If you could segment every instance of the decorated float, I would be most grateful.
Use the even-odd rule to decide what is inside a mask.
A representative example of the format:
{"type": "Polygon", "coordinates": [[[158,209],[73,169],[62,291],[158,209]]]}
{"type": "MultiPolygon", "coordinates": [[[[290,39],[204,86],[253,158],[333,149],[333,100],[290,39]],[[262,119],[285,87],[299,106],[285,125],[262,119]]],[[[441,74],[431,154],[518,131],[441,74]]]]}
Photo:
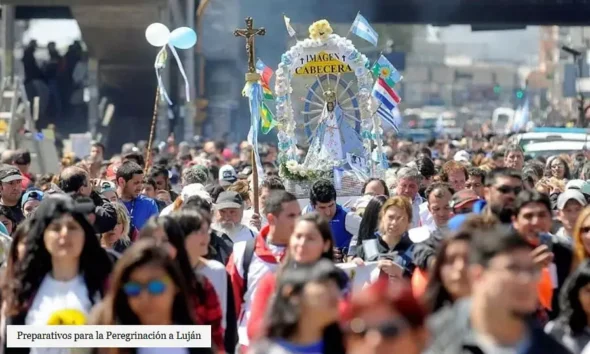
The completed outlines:
{"type": "MultiPolygon", "coordinates": [[[[383,104],[375,98],[375,80],[373,76],[389,76],[394,69],[391,65],[375,69],[367,57],[356,49],[351,40],[334,33],[327,20],[320,20],[309,26],[309,38],[299,41],[281,56],[281,61],[275,74],[275,99],[280,171],[288,190],[301,198],[308,198],[310,184],[320,178],[333,179],[339,196],[358,196],[367,177],[382,177],[386,168],[382,151],[382,132],[380,114],[376,114],[383,104]],[[304,92],[295,92],[293,84],[298,80],[313,82],[306,85],[304,92]],[[304,158],[298,158],[298,147],[307,147],[307,153],[304,158]]],[[[359,14],[351,30],[354,34],[359,17],[374,34],[374,45],[377,41],[377,35],[359,14]]],[[[290,34],[294,33],[286,20],[290,34]]]]}

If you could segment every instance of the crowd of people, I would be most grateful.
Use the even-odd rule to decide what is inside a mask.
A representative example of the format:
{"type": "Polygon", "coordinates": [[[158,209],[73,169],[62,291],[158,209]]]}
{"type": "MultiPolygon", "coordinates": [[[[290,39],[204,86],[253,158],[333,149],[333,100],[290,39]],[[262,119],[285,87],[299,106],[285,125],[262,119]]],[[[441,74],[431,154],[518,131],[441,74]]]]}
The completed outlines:
{"type": "MultiPolygon", "coordinates": [[[[356,196],[343,203],[332,180],[314,180],[304,203],[287,190],[276,165],[277,148],[268,144],[260,152],[265,172],[255,196],[251,179],[250,148],[245,142],[233,150],[221,142],[208,141],[201,144],[175,143],[173,139],[146,154],[145,144],[125,144],[121,153],[106,161],[102,144],[94,143],[87,159],[64,158],[59,175],[34,176],[29,172],[30,156],[27,151],[3,151],[0,169],[0,236],[4,264],[1,280],[2,324],[60,325],[211,325],[213,348],[157,349],[157,353],[331,353],[368,354],[394,353],[415,354],[497,353],[532,354],[589,353],[590,325],[590,167],[585,150],[571,156],[526,158],[521,148],[494,137],[474,139],[468,144],[438,140],[418,145],[390,137],[385,150],[390,162],[384,179],[370,178],[356,196]],[[360,268],[376,264],[375,277],[358,289],[345,266],[360,268]]],[[[145,349],[96,349],[101,353],[152,352],[145,349]]],[[[8,348],[4,351],[47,353],[51,351],[8,348]]]]}

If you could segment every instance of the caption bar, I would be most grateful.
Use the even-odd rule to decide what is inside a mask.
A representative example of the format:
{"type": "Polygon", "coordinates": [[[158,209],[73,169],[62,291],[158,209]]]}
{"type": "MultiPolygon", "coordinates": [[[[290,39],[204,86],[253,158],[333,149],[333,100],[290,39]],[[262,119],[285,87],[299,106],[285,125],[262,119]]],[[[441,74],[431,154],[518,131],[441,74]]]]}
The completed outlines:
{"type": "Polygon", "coordinates": [[[134,326],[83,326],[67,325],[45,326],[19,325],[7,325],[7,348],[14,348],[211,348],[211,326],[146,326],[142,325],[134,326]]]}

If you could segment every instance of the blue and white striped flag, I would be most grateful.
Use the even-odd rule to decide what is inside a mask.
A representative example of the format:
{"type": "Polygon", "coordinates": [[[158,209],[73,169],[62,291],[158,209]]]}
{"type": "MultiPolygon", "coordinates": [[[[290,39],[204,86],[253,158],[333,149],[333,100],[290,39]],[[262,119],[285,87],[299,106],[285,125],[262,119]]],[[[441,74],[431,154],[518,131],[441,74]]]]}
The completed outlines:
{"type": "Polygon", "coordinates": [[[358,13],[352,25],[351,30],[352,33],[374,45],[377,46],[379,36],[377,32],[373,29],[365,18],[359,13],[358,13]]]}
{"type": "Polygon", "coordinates": [[[392,126],[396,133],[400,132],[399,131],[399,130],[396,123],[396,118],[392,111],[383,105],[380,105],[376,113],[381,119],[382,121],[392,126]]]}

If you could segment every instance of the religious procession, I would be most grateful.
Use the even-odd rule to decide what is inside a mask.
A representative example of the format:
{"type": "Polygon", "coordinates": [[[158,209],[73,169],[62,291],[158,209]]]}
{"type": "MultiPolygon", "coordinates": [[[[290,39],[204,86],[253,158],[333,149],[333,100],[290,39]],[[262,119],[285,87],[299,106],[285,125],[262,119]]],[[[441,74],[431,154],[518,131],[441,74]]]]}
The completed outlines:
{"type": "MultiPolygon", "coordinates": [[[[522,88],[503,89],[499,70],[487,92],[481,83],[468,85],[468,93],[434,105],[432,97],[444,91],[433,68],[426,77],[431,100],[418,103],[415,79],[420,71],[383,48],[384,30],[359,12],[347,25],[333,25],[328,16],[295,26],[286,14],[280,16],[280,28],[261,27],[255,11],[227,34],[245,59],[239,78],[246,119],[232,121],[222,137],[213,133],[223,121],[220,113],[212,129],[180,135],[162,125],[176,123],[174,106],[193,103],[197,86],[194,67],[185,65],[207,33],[190,24],[173,29],[158,21],[133,33],[153,55],[149,60],[150,101],[136,100],[148,119],[123,120],[115,103],[99,102],[99,114],[90,112],[96,97],[85,88],[93,64],[82,53],[82,42],[69,46],[74,54],[60,56],[54,41],[48,57],[58,75],[39,65],[38,41],[29,43],[23,54],[24,79],[3,72],[0,111],[0,337],[2,353],[63,354],[76,353],[357,354],[590,354],[590,145],[583,97],[558,99],[540,88],[533,71],[522,88]],[[288,44],[276,58],[259,57],[266,38],[277,32],[288,44]],[[92,342],[55,340],[57,333],[77,333],[86,327],[98,330],[92,342]],[[97,127],[67,135],[83,105],[97,127]],[[206,335],[187,330],[166,341],[166,327],[207,326],[206,335]],[[129,329],[124,336],[97,334],[102,325],[129,329]],[[37,334],[31,329],[55,331],[52,335],[37,334]],[[544,109],[542,95],[553,99],[544,109]],[[122,149],[114,142],[122,135],[122,149]]],[[[490,67],[473,65],[473,77],[484,77],[490,67]]],[[[3,21],[19,12],[11,5],[2,7],[3,21]]],[[[586,53],[567,47],[578,60],[586,53]]]]}

